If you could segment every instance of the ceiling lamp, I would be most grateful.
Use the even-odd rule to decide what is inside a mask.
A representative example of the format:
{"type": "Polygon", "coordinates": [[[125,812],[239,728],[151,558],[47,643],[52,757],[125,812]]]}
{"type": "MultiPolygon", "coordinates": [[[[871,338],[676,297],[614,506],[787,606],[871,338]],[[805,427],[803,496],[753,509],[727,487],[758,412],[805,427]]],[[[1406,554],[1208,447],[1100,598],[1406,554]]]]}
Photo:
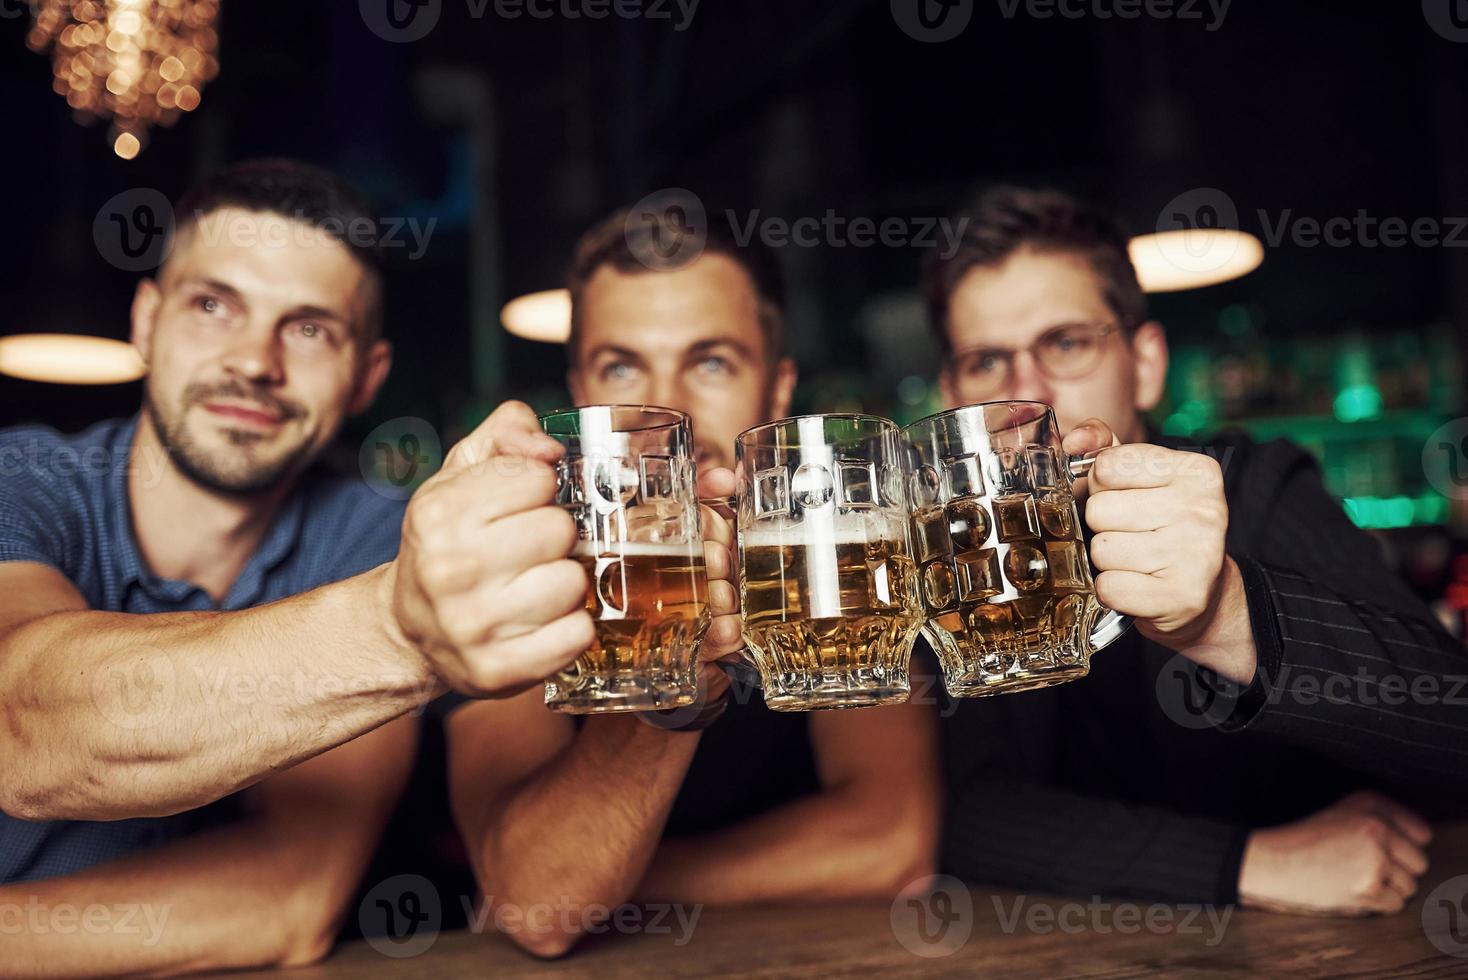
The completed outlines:
{"type": "Polygon", "coordinates": [[[554,343],[564,343],[570,338],[571,320],[571,301],[568,289],[553,289],[520,296],[505,305],[501,314],[502,322],[509,333],[525,339],[554,343]]]}
{"type": "Polygon", "coordinates": [[[1261,242],[1250,233],[1224,228],[1198,228],[1173,230],[1138,236],[1129,242],[1129,254],[1143,290],[1148,293],[1170,292],[1203,287],[1236,279],[1254,270],[1262,263],[1264,254],[1261,242]]]}
{"type": "Polygon", "coordinates": [[[54,89],[74,109],[79,121],[112,120],[109,136],[114,152],[123,159],[133,159],[144,147],[150,125],[170,126],[180,114],[199,107],[203,86],[215,77],[219,68],[217,57],[219,0],[33,0],[34,21],[26,40],[35,52],[52,51],[54,89]]]}
{"type": "Polygon", "coordinates": [[[81,335],[53,334],[29,334],[0,337],[0,373],[25,380],[67,384],[112,384],[134,381],[146,374],[143,361],[134,347],[121,341],[81,335]]]}

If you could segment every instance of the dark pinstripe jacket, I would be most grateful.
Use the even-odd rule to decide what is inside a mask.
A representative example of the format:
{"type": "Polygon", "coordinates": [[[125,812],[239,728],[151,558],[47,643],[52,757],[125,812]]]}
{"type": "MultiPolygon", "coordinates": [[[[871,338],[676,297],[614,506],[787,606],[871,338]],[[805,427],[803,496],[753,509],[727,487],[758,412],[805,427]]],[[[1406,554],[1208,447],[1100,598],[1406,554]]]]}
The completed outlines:
{"type": "Polygon", "coordinates": [[[1089,677],[1052,689],[958,703],[944,723],[949,794],[942,861],[945,871],[977,881],[1065,894],[1129,895],[1172,902],[1236,902],[1237,877],[1248,830],[1298,818],[1361,786],[1468,787],[1468,656],[1388,567],[1375,540],[1352,525],[1324,488],[1312,457],[1285,440],[1257,444],[1233,435],[1199,448],[1161,437],[1156,443],[1213,454],[1223,467],[1230,517],[1226,543],[1244,578],[1260,666],[1254,683],[1243,691],[1134,632],[1095,656],[1089,677]]]}

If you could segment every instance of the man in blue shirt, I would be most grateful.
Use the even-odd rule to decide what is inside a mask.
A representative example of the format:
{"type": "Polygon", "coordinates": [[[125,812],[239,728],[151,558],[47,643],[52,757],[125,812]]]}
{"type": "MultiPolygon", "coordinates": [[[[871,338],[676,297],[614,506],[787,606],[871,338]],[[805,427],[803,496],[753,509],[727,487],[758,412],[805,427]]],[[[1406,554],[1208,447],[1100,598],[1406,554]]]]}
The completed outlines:
{"type": "Polygon", "coordinates": [[[555,445],[525,405],[506,404],[461,444],[406,507],[312,466],[349,415],[366,410],[388,372],[392,351],[381,335],[381,280],[371,247],[341,231],[361,228],[368,212],[333,175],[290,161],[260,161],[223,170],[178,203],[174,245],[157,278],[140,282],[132,308],[133,340],[148,367],[145,404],[135,420],[105,423],[73,438],[35,427],[0,431],[0,912],[7,972],[164,972],[307,962],[325,954],[410,765],[416,732],[411,710],[448,685],[481,698],[515,692],[568,664],[592,639],[570,517],[553,505],[555,445]],[[241,820],[201,829],[189,811],[244,789],[241,820]],[[66,927],[85,908],[87,928],[66,927]]]}

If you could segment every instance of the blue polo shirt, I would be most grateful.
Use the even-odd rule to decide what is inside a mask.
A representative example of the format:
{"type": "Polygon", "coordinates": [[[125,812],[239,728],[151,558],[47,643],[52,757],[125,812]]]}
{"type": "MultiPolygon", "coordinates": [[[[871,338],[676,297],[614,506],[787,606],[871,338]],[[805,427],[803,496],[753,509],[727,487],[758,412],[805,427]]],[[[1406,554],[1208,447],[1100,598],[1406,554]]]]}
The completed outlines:
{"type": "MultiPolygon", "coordinates": [[[[242,609],[268,603],[367,571],[396,557],[404,504],[377,493],[363,481],[315,470],[304,476],[222,603],[216,604],[205,591],[190,583],[159,578],[147,569],[133,533],[128,494],[129,456],[138,419],[104,422],[75,437],[37,426],[0,430],[0,561],[38,561],[56,568],[77,587],[92,609],[135,614],[242,609]]],[[[197,825],[197,814],[103,822],[73,821],[28,822],[0,813],[0,883],[39,879],[70,873],[184,835],[197,825]]],[[[145,479],[160,461],[139,460],[145,479]]],[[[0,711],[9,692],[0,691],[0,711]]]]}

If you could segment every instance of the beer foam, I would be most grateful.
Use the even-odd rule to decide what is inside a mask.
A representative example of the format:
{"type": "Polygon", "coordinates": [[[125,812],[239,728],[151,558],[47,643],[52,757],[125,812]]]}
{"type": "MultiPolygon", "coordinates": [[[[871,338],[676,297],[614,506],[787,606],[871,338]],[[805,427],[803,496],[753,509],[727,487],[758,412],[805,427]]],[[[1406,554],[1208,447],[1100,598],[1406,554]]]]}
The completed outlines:
{"type": "Polygon", "coordinates": [[[880,540],[905,541],[904,521],[896,516],[883,519],[872,519],[870,525],[863,520],[840,520],[833,522],[809,522],[784,528],[744,530],[740,531],[740,540],[745,548],[813,546],[863,546],[871,539],[870,530],[877,530],[880,540]]]}
{"type": "Polygon", "coordinates": [[[572,551],[572,557],[597,558],[654,557],[688,557],[692,555],[702,555],[701,543],[695,542],[595,542],[579,539],[572,551]]]}

